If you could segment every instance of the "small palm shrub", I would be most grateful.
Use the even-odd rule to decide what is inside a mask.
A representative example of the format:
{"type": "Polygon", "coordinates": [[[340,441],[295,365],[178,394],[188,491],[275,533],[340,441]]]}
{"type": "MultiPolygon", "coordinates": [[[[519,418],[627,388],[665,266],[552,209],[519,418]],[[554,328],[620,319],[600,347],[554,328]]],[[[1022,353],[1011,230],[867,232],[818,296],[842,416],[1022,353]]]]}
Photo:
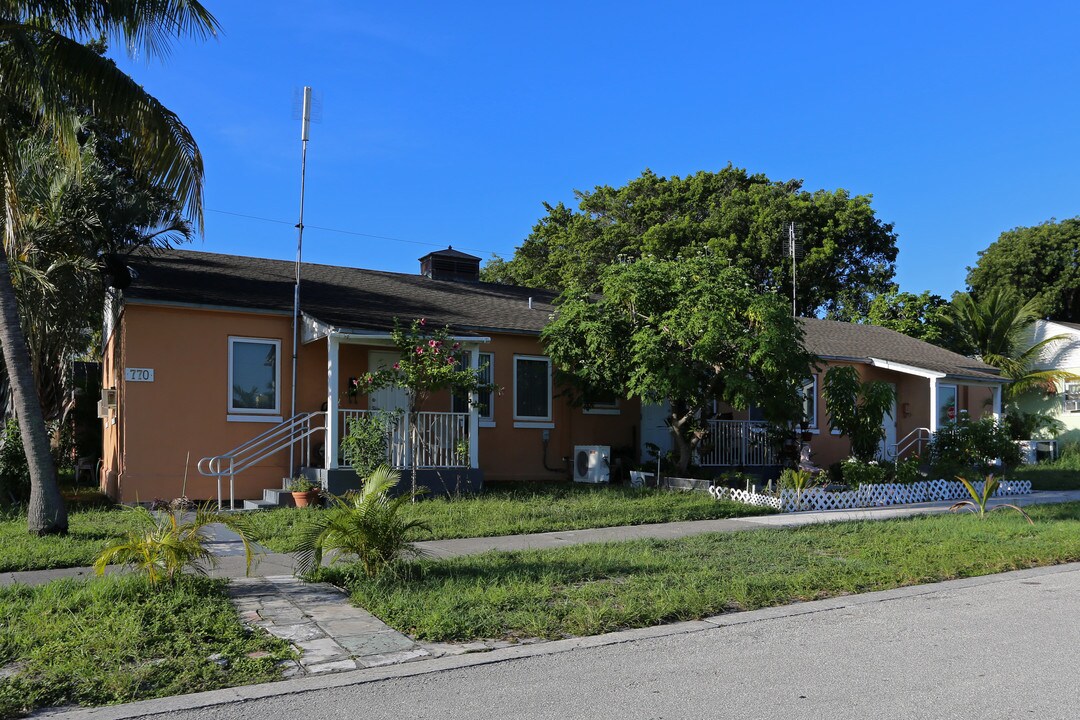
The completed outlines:
{"type": "Polygon", "coordinates": [[[407,538],[416,531],[429,531],[428,523],[417,519],[406,520],[400,514],[401,507],[425,491],[419,490],[392,498],[388,495],[400,482],[400,473],[386,466],[380,466],[366,479],[360,491],[341,497],[332,497],[332,505],[324,512],[311,516],[298,538],[297,569],[302,575],[321,567],[323,556],[334,551],[333,562],[346,558],[356,558],[367,577],[376,577],[403,555],[419,556],[420,552],[407,538]]]}
{"type": "Polygon", "coordinates": [[[796,495],[796,509],[801,509],[802,499],[802,493],[811,487],[815,484],[815,479],[813,475],[809,470],[803,469],[793,469],[789,468],[783,470],[779,479],[779,485],[781,489],[790,489],[795,491],[796,495]]]}
{"type": "Polygon", "coordinates": [[[130,532],[126,538],[104,549],[93,564],[96,574],[103,575],[108,564],[125,565],[146,576],[152,585],[170,584],[186,570],[205,575],[206,568],[216,566],[216,558],[207,547],[208,539],[202,531],[209,525],[219,523],[234,531],[241,539],[244,546],[247,571],[252,567],[253,551],[248,538],[250,533],[246,517],[213,511],[208,503],[196,508],[193,516],[180,510],[153,512],[139,505],[126,510],[137,515],[140,527],[130,532]]]}
{"type": "Polygon", "coordinates": [[[976,490],[973,484],[963,477],[958,476],[957,479],[962,483],[972,499],[960,501],[951,506],[950,510],[954,512],[964,509],[968,509],[975,513],[981,518],[985,518],[987,512],[1005,509],[1011,509],[1021,514],[1031,525],[1035,524],[1029,515],[1017,505],[1006,503],[1002,503],[988,508],[988,502],[999,485],[999,480],[992,474],[986,476],[984,482],[981,493],[976,490]]]}

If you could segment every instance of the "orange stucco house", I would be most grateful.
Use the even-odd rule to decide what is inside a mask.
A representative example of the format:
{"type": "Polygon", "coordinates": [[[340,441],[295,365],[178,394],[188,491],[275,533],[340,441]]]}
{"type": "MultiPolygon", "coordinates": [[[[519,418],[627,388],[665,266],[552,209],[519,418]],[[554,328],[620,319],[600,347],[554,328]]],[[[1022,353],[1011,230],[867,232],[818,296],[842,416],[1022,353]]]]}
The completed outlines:
{"type": "MultiPolygon", "coordinates": [[[[571,476],[575,446],[602,446],[629,459],[647,459],[646,447],[671,448],[662,408],[623,399],[587,408],[572,405],[556,386],[538,335],[555,309],[550,291],[479,282],[479,258],[450,249],[426,254],[416,275],[304,263],[293,388],[293,314],[294,262],[180,250],[146,251],[130,258],[131,284],[112,293],[105,335],[101,413],[105,425],[101,485],[110,496],[127,503],[178,496],[255,500],[301,471],[337,491],[356,479],[339,452],[340,437],[350,418],[402,405],[401,392],[390,389],[369,396],[349,393],[350,380],[392,360],[389,333],[397,319],[404,323],[423,317],[431,325],[449,326],[474,367],[483,367],[501,391],[474,398],[432,397],[420,416],[418,429],[390,428],[390,460],[425,475],[422,483],[439,491],[474,486],[481,481],[564,479],[571,476]],[[410,437],[420,438],[419,449],[406,447],[410,437]]],[[[830,363],[854,364],[863,376],[895,383],[898,397],[894,414],[886,420],[885,456],[911,452],[921,438],[960,411],[999,413],[1001,380],[994,368],[882,328],[805,318],[806,347],[823,361],[807,375],[806,411],[811,420],[815,459],[821,466],[847,456],[847,439],[830,434],[818,379],[830,363]]],[[[703,466],[765,467],[776,463],[754,412],[727,412],[718,407],[699,460],[703,466]]]]}

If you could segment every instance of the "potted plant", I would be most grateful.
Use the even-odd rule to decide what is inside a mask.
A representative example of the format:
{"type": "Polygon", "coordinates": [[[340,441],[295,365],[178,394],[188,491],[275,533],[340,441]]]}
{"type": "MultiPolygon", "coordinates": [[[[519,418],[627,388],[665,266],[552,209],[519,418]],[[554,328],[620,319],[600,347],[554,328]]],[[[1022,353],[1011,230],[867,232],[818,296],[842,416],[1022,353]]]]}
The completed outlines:
{"type": "Polygon", "coordinates": [[[301,508],[306,507],[318,501],[321,491],[321,487],[305,476],[298,476],[290,481],[287,489],[292,495],[296,507],[301,508]]]}

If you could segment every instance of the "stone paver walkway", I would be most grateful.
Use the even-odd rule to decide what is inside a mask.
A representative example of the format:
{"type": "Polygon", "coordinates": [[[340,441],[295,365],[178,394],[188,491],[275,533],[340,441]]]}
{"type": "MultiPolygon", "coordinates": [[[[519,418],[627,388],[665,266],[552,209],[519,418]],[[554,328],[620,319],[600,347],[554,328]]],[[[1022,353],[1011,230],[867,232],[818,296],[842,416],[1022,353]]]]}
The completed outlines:
{"type": "Polygon", "coordinates": [[[388,626],[365,610],[351,604],[343,591],[327,583],[306,583],[291,576],[234,579],[229,586],[230,595],[244,622],[290,642],[303,652],[298,662],[285,671],[287,677],[368,668],[443,656],[487,651],[517,644],[506,641],[488,641],[453,644],[418,642],[388,626]]]}
{"type": "Polygon", "coordinates": [[[289,641],[303,652],[298,664],[286,672],[287,676],[347,670],[398,663],[429,656],[413,640],[389,627],[366,611],[350,604],[347,595],[339,589],[326,583],[306,583],[290,575],[233,579],[228,590],[244,622],[264,629],[272,635],[289,641]]]}

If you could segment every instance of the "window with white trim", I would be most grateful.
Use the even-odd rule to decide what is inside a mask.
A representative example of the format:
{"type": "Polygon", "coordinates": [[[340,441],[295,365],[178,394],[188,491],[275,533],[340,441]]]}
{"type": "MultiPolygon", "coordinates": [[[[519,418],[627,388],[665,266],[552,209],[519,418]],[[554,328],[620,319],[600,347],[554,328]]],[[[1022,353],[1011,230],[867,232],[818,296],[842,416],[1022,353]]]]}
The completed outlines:
{"type": "MultiPolygon", "coordinates": [[[[494,418],[493,411],[493,401],[492,392],[490,388],[479,391],[477,397],[479,412],[479,419],[483,422],[493,422],[494,418]]],[[[493,369],[493,353],[479,353],[479,379],[480,383],[488,386],[492,385],[493,369]]],[[[452,399],[452,412],[459,413],[469,412],[468,398],[467,394],[455,393],[452,399]]],[[[466,351],[461,354],[461,367],[471,367],[471,351],[466,351]]]]}
{"type": "Polygon", "coordinates": [[[238,414],[279,414],[281,410],[280,397],[280,344],[280,340],[235,337],[229,337],[229,370],[228,374],[229,390],[228,412],[238,414]]]}
{"type": "Polygon", "coordinates": [[[1080,383],[1070,383],[1065,384],[1063,397],[1064,409],[1066,412],[1075,413],[1080,412],[1080,383]]]}
{"type": "Polygon", "coordinates": [[[585,401],[583,407],[584,414],[597,414],[616,415],[620,413],[619,397],[614,393],[596,393],[585,401]]]}
{"type": "Polygon", "coordinates": [[[514,416],[515,420],[534,421],[551,421],[552,379],[550,361],[546,356],[530,356],[514,355],[514,416]]]}
{"type": "Polygon", "coordinates": [[[801,386],[800,391],[802,399],[802,411],[807,429],[818,429],[817,410],[818,380],[818,376],[815,374],[804,380],[801,386]]]}

